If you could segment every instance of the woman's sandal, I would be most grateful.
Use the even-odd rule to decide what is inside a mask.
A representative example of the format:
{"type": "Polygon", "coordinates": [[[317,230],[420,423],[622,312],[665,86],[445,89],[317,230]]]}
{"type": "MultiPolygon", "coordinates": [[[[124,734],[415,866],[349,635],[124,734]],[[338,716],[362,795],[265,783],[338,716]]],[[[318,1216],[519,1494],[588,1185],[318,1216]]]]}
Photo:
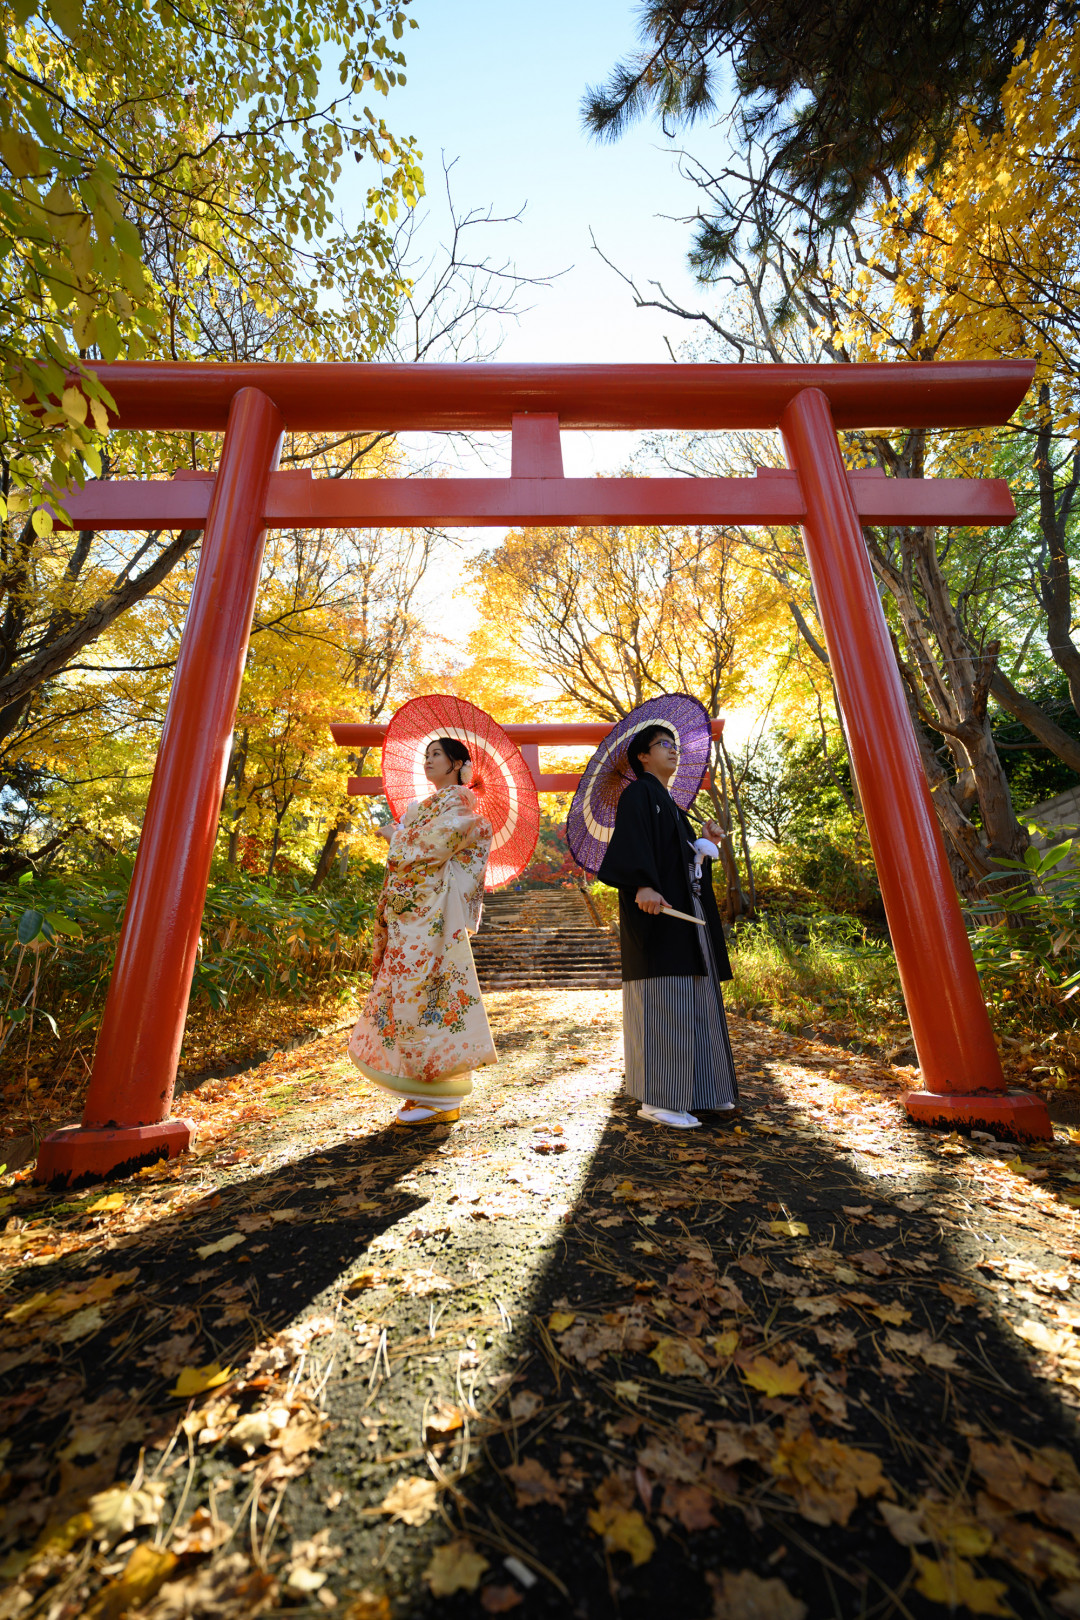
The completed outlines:
{"type": "Polygon", "coordinates": [[[444,1108],[433,1107],[430,1102],[408,1099],[396,1116],[396,1122],[405,1125],[428,1123],[433,1121],[451,1123],[460,1120],[460,1107],[444,1108]]]}

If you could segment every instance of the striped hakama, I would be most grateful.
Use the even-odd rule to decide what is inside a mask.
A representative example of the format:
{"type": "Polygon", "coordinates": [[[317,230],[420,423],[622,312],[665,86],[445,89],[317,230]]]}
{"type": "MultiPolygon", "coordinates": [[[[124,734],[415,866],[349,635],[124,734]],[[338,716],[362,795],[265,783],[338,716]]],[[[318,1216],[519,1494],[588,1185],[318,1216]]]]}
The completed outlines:
{"type": "Polygon", "coordinates": [[[708,976],[701,975],[629,980],[622,986],[626,1085],[627,1093],[644,1104],[676,1111],[715,1110],[738,1099],[733,1057],[723,1007],[708,976]]]}
{"type": "MultiPolygon", "coordinates": [[[[702,928],[700,944],[709,971],[706,975],[658,977],[623,982],[623,1012],[626,1089],[629,1095],[648,1105],[681,1112],[721,1109],[738,1101],[738,1087],[718,972],[708,928],[702,928]]],[[[700,869],[689,863],[689,879],[695,914],[704,921],[700,869]]]]}
{"type": "Polygon", "coordinates": [[[611,842],[598,873],[599,880],[619,890],[626,1093],[645,1105],[679,1113],[733,1108],[738,1100],[738,1086],[720,985],[732,976],[721,922],[711,884],[711,859],[697,848],[692,823],[657,779],[647,774],[629,784],[619,798],[611,842]],[[642,887],[665,896],[675,911],[693,914],[699,924],[670,915],[648,913],[635,902],[642,887]]]}

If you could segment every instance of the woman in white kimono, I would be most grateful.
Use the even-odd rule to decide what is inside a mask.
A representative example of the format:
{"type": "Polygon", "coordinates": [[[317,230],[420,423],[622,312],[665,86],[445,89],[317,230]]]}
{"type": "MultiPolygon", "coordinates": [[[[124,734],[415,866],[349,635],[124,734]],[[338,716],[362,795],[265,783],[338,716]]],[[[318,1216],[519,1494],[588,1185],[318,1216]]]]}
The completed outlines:
{"type": "Polygon", "coordinates": [[[469,752],[457,738],[438,738],[426,748],[424,771],[435,792],[425,800],[410,802],[398,824],[383,831],[390,843],[385,881],[376,907],[372,987],[349,1041],[349,1055],[366,1079],[403,1100],[396,1119],[402,1124],[458,1119],[461,1100],[472,1091],[472,1068],[498,1061],[480,993],[469,937],[479,925],[492,829],[462,778],[472,773],[469,752]]]}

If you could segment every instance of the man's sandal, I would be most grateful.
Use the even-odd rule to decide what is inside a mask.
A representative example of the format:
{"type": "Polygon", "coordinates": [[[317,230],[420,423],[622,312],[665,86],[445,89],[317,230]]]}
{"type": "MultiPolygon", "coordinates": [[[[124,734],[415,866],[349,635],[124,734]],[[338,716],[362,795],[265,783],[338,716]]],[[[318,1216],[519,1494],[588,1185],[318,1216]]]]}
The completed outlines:
{"type": "Polygon", "coordinates": [[[651,1123],[682,1129],[692,1129],[700,1126],[700,1120],[689,1112],[670,1110],[650,1105],[643,1104],[640,1108],[638,1117],[651,1123]]]}

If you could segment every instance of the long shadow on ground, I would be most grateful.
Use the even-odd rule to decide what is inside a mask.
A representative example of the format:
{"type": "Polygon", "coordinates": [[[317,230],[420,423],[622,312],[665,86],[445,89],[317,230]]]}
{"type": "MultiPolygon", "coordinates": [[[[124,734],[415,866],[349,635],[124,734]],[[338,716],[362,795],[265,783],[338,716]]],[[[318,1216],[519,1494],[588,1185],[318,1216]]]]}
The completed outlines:
{"type": "MultiPolygon", "coordinates": [[[[462,1183],[447,1128],[378,1131],[236,1184],[100,1254],[97,1268],[39,1265],[9,1302],[3,1378],[9,1434],[7,1543],[17,1549],[83,1508],[90,1492],[135,1475],[144,1447],[168,1494],[161,1524],[210,1500],[245,1531],[237,1540],[271,1579],[289,1542],[332,1544],[320,1586],[260,1587],[246,1609],[240,1589],[166,1614],[325,1613],[334,1597],[357,1619],[509,1612],[547,1616],[828,1617],[932,1617],[948,1606],[989,1614],[1080,1614],[1080,1491],[1072,1394],[1033,1376],[1025,1345],[1003,1323],[980,1270],[994,1246],[983,1225],[942,1227],[887,1176],[864,1174],[757,1078],[744,1123],[715,1122],[689,1137],[643,1127],[619,1096],[569,1209],[517,1181],[504,1208],[507,1173],[476,1158],[462,1183]],[[272,1479],[268,1452],[229,1440],[238,1409],[221,1416],[229,1381],[191,1402],[219,1415],[190,1423],[171,1463],[179,1405],[165,1393],[185,1364],[236,1366],[295,1319],[319,1318],[317,1396],[330,1421],[313,1466],[272,1479]],[[89,1279],[122,1284],[101,1298],[101,1328],[42,1345],[34,1332],[33,1295],[89,1279]]],[[[911,1127],[926,1183],[948,1177],[911,1127]]],[[[1049,1275],[1062,1262],[1032,1240],[1027,1263],[1049,1275]]],[[[209,1551],[190,1537],[174,1578],[209,1551]]],[[[249,1375],[240,1407],[258,1406],[260,1378],[249,1375]]]]}
{"type": "MultiPolygon", "coordinates": [[[[977,1267],[988,1245],[974,1230],[943,1247],[934,1216],[905,1212],[893,1191],[775,1107],[739,1130],[716,1124],[688,1139],[641,1127],[620,1097],[588,1173],[582,1196],[542,1253],[520,1254],[529,1228],[499,1221],[499,1246],[454,1240],[459,1262],[474,1245],[486,1264],[487,1317],[459,1328],[456,1373],[425,1351],[422,1319],[400,1323],[415,1345],[384,1382],[326,1390],[339,1424],[291,1513],[304,1535],[329,1522],[322,1502],[343,1493],[333,1532],[344,1551],[338,1582],[387,1596],[395,1614],[476,1615],[478,1593],[461,1589],[435,1601],[423,1584],[434,1544],[460,1537],[445,1558],[467,1576],[469,1550],[487,1561],[479,1593],[487,1610],[587,1617],[662,1613],[777,1616],[937,1616],[943,1604],[1000,1614],[1080,1613],[1080,1493],[1074,1411],[1032,1373],[1026,1347],[998,1318],[977,1267]],[[377,1509],[401,1474],[439,1479],[442,1523],[389,1528],[377,1509]],[[468,1436],[434,1437],[423,1414],[438,1393],[472,1413],[468,1436]],[[514,1300],[519,1325],[500,1339],[496,1300],[514,1300]],[[472,1362],[483,1396],[462,1388],[461,1361],[472,1362]]],[[[436,1234],[420,1247],[446,1253],[446,1238],[436,1234]]]]}

